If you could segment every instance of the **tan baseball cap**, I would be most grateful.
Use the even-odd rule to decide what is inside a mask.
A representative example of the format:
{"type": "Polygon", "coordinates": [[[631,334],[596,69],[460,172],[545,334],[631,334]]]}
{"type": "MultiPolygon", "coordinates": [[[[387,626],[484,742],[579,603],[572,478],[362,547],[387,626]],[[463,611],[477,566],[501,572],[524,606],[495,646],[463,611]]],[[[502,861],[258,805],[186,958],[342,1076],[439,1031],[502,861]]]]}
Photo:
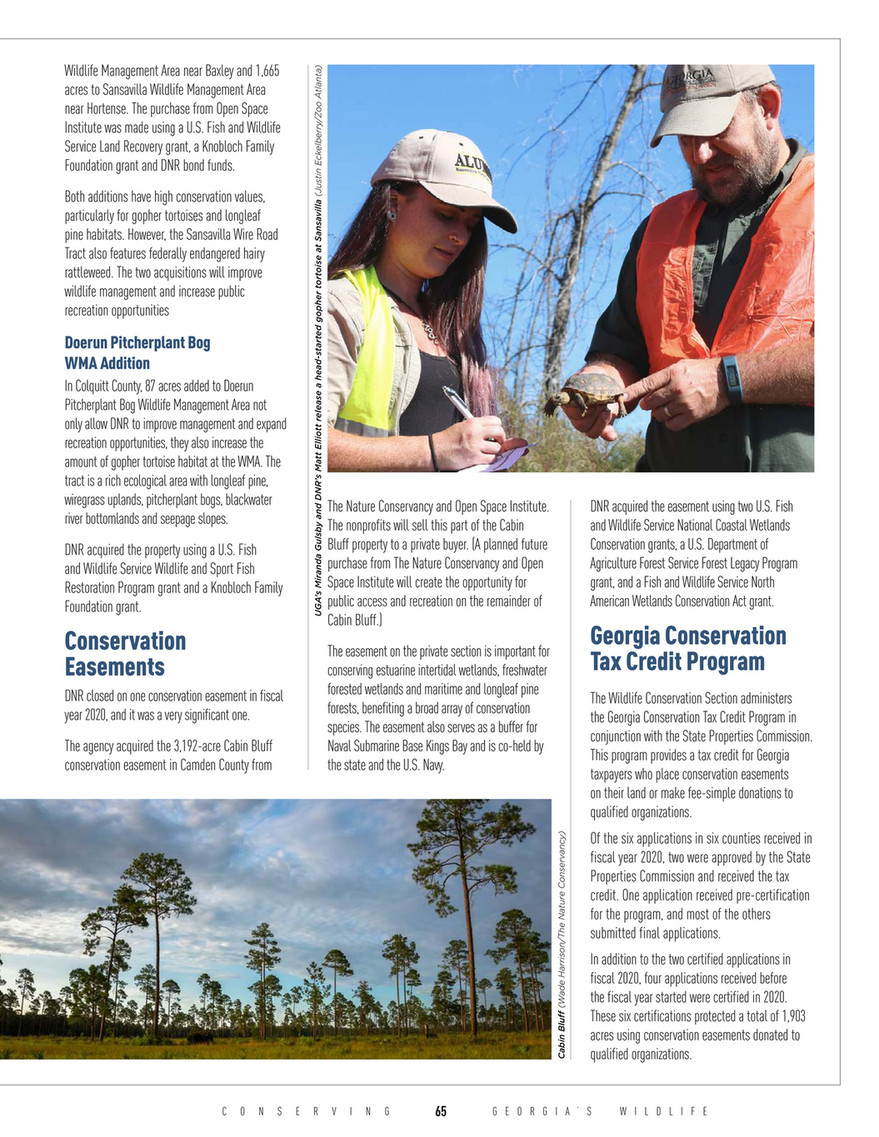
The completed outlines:
{"type": "Polygon", "coordinates": [[[492,178],[490,169],[481,152],[473,141],[456,133],[426,129],[411,132],[396,144],[371,178],[371,185],[390,180],[416,182],[444,203],[464,208],[482,208],[486,218],[508,232],[517,233],[517,223],[512,213],[492,198],[492,178]]]}
{"type": "Polygon", "coordinates": [[[665,71],[662,83],[660,106],[663,117],[651,142],[651,147],[656,147],[665,135],[689,135],[699,137],[712,137],[719,134],[729,126],[738,105],[741,92],[774,82],[774,76],[768,65],[668,65],[665,71]]]}

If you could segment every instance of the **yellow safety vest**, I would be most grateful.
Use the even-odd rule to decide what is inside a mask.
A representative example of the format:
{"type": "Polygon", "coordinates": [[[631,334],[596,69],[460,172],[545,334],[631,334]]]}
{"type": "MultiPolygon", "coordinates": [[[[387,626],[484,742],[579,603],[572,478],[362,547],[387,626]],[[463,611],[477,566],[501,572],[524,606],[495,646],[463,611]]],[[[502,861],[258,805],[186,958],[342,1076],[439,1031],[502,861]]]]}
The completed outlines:
{"type": "Polygon", "coordinates": [[[389,299],[373,267],[343,273],[360,294],[365,328],[363,341],[358,355],[356,371],[351,391],[337,418],[337,426],[364,435],[385,436],[393,432],[394,426],[392,401],[395,352],[395,331],[389,299]],[[345,422],[353,425],[346,428],[345,422]]]}

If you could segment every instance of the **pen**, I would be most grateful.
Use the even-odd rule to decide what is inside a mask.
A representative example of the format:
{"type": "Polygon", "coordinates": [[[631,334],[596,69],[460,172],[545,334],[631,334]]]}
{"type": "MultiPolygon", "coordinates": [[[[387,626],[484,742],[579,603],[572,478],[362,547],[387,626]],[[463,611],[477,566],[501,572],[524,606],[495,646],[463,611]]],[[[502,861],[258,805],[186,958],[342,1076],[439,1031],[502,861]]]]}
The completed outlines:
{"type": "Polygon", "coordinates": [[[442,391],[459,413],[466,419],[472,419],[474,416],[458,393],[444,384],[442,391]]]}

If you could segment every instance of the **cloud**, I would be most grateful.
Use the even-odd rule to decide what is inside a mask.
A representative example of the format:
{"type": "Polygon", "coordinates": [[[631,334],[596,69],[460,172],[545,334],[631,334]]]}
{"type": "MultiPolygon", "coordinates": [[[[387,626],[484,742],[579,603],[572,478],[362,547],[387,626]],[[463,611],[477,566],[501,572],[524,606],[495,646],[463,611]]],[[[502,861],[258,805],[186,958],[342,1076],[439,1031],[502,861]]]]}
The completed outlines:
{"type": "MultiPolygon", "coordinates": [[[[411,876],[416,860],[406,846],[417,838],[416,824],[425,801],[403,800],[233,800],[3,801],[0,805],[0,956],[7,981],[23,965],[34,969],[39,987],[58,991],[73,968],[84,964],[80,923],[88,912],[110,901],[124,870],[141,851],[158,852],[180,860],[198,900],[192,915],[162,922],[162,978],[174,978],[182,985],[184,1006],[197,999],[196,977],[205,971],[221,981],[230,997],[250,1000],[245,939],[262,920],[269,923],[283,950],[277,972],[285,988],[301,980],[311,959],[321,962],[329,949],[340,948],[349,957],[356,975],[339,988],[350,990],[364,978],[383,1001],[393,996],[381,942],[399,931],[418,944],[424,989],[428,991],[446,943],[464,935],[461,914],[440,920],[411,876]]],[[[481,890],[473,906],[478,972],[493,977],[495,967],[484,958],[500,913],[513,906],[525,909],[545,936],[549,932],[550,846],[550,802],[522,800],[523,816],[537,826],[537,834],[489,858],[516,866],[520,887],[516,894],[495,897],[490,888],[481,890]]],[[[127,935],[133,946],[132,974],[149,961],[154,949],[151,929],[127,935]]]]}

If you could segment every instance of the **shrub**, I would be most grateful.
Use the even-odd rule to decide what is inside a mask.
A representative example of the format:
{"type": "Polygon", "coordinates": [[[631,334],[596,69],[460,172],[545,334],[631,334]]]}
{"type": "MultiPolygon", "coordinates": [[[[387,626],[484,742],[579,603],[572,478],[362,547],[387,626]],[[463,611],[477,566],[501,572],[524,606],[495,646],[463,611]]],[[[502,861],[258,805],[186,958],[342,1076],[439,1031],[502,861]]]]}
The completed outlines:
{"type": "Polygon", "coordinates": [[[501,411],[508,435],[525,437],[531,444],[531,451],[513,467],[513,472],[568,472],[583,473],[628,472],[633,470],[644,449],[644,439],[638,434],[627,430],[613,443],[590,439],[575,430],[563,413],[559,411],[552,417],[544,416],[541,409],[519,407],[509,401],[501,411]]]}

